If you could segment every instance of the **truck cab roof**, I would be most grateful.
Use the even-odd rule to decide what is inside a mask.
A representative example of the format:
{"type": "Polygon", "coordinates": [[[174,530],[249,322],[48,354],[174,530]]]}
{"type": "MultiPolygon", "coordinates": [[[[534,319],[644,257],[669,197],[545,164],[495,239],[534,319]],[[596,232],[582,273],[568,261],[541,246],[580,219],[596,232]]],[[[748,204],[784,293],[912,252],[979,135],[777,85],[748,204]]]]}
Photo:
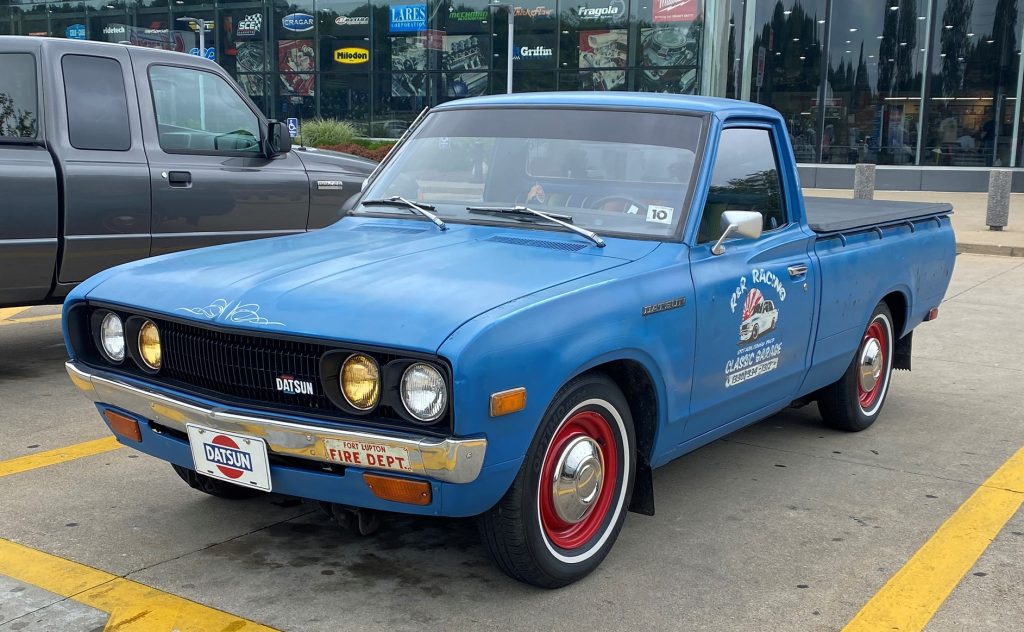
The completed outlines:
{"type": "Polygon", "coordinates": [[[457,109],[471,107],[499,107],[503,106],[526,107],[530,106],[539,107],[552,106],[639,109],[715,114],[722,118],[742,116],[781,120],[781,115],[775,110],[764,105],[724,98],[671,94],[616,92],[536,92],[483,96],[453,101],[437,106],[433,110],[457,109]]]}
{"type": "Polygon", "coordinates": [[[70,51],[79,54],[87,53],[108,54],[113,49],[126,49],[133,59],[172,62],[193,65],[208,65],[212,68],[219,69],[219,65],[210,60],[186,53],[129,44],[57,38],[22,36],[0,36],[0,52],[40,52],[47,54],[51,52],[70,51]]]}

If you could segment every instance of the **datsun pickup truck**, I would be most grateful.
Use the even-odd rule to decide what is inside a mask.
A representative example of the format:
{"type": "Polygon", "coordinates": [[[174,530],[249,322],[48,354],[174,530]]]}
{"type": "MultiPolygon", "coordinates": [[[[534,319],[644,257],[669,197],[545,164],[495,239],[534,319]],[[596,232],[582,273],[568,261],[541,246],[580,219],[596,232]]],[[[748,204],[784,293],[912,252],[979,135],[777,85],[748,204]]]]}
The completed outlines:
{"type": "Polygon", "coordinates": [[[332,224],[341,218],[375,164],[351,155],[291,146],[285,123],[266,120],[252,101],[218,64],[197,56],[136,46],[55,38],[0,36],[0,306],[60,303],[77,283],[108,267],[149,256],[223,243],[303,232],[332,224]]]}
{"type": "Polygon", "coordinates": [[[94,276],[72,292],[63,307],[69,373],[123,444],[166,461],[192,487],[217,497],[240,498],[272,491],[318,501],[340,521],[368,532],[381,512],[479,518],[482,541],[502,570],[516,579],[546,588],[566,585],[593,571],[608,554],[629,511],[654,514],[653,469],[790,405],[816,402],[825,422],[844,431],[862,431],[876,422],[888,394],[892,369],[910,369],[914,328],[936,317],[954,266],[955,246],[948,205],[803,199],[785,122],[776,111],[751,103],[671,95],[558,93],[473,98],[444,104],[423,115],[370,179],[350,215],[319,232],[209,248],[126,264],[94,276]]]}

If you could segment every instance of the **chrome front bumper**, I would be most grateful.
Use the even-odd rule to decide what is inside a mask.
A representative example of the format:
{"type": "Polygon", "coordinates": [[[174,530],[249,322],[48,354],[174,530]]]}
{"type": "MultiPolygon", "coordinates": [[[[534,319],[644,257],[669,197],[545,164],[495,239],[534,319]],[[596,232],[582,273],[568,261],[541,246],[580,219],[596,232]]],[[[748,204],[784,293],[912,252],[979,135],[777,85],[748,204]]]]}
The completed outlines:
{"type": "MultiPolygon", "coordinates": [[[[74,385],[94,402],[122,409],[184,433],[190,423],[228,432],[234,432],[264,439],[271,453],[327,463],[339,464],[327,456],[325,440],[364,442],[404,449],[408,452],[413,474],[451,483],[467,483],[476,479],[481,469],[486,451],[486,438],[451,438],[440,440],[430,437],[332,429],[287,421],[230,412],[222,408],[209,408],[145,388],[124,383],[115,375],[95,370],[70,360],[65,367],[74,385]]],[[[392,470],[369,466],[365,469],[392,470]]]]}

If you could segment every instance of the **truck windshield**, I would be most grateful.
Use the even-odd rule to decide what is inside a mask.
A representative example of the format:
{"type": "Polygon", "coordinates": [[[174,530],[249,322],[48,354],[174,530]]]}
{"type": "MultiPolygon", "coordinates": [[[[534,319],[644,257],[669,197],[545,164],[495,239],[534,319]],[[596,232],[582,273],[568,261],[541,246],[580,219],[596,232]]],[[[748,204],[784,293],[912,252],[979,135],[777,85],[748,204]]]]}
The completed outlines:
{"type": "MultiPolygon", "coordinates": [[[[364,200],[400,197],[431,205],[445,220],[467,222],[524,222],[522,217],[514,215],[483,215],[470,213],[466,207],[513,207],[520,206],[571,217],[572,223],[604,235],[670,237],[685,219],[686,204],[697,167],[697,153],[704,121],[697,115],[625,111],[515,107],[447,110],[430,114],[367,191],[364,200]]],[[[363,212],[392,212],[377,205],[359,208],[363,212]]],[[[537,227],[551,228],[551,224],[537,223],[537,227]]],[[[407,214],[403,208],[393,212],[407,214]]]]}

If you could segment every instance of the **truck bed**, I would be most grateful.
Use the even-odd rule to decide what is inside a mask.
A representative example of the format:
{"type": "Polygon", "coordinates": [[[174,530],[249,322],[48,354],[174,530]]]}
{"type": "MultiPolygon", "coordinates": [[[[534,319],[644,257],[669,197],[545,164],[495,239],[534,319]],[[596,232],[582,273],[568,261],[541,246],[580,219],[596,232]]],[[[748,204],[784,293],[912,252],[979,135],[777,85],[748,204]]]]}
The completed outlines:
{"type": "Polygon", "coordinates": [[[831,233],[869,228],[879,225],[950,214],[954,211],[949,203],[905,202],[877,200],[866,200],[814,197],[805,197],[805,203],[808,225],[815,233],[831,233]]]}

